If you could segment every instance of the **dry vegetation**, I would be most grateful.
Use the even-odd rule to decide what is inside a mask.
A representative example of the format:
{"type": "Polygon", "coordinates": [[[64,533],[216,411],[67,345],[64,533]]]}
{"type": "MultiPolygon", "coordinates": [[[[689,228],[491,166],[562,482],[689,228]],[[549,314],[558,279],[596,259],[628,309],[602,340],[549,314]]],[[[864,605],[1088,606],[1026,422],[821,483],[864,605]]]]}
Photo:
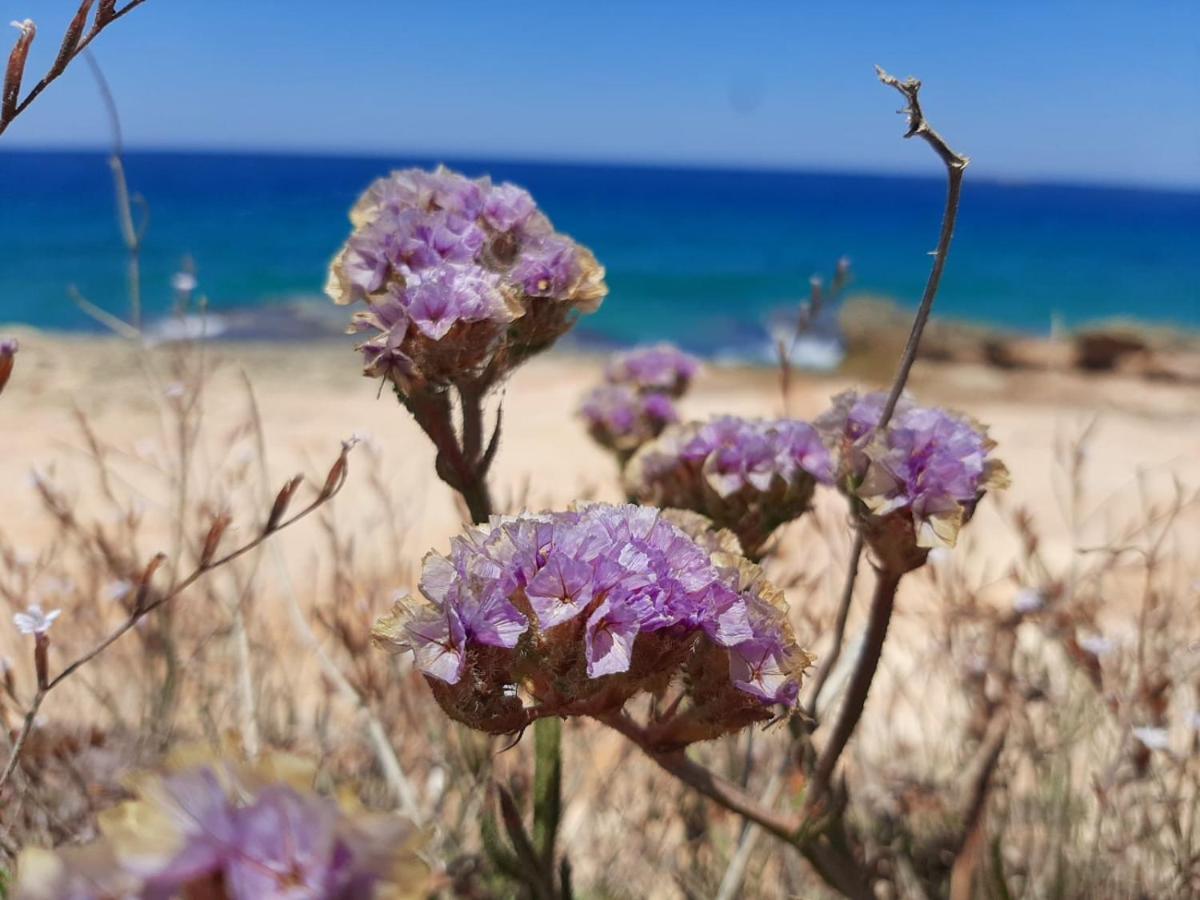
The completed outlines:
{"type": "MultiPolygon", "coordinates": [[[[529,737],[512,747],[447,722],[407,663],[369,647],[365,636],[396,590],[410,590],[422,554],[455,531],[458,512],[443,486],[426,478],[431,455],[415,426],[353,375],[345,346],[132,348],[121,343],[31,336],[25,340],[17,376],[4,395],[5,430],[1,593],[15,612],[33,599],[64,611],[51,633],[51,672],[126,619],[141,565],[163,549],[170,557],[158,579],[195,566],[215,515],[233,519],[221,548],[242,543],[263,525],[273,492],[296,470],[310,473],[309,498],[319,491],[339,437],[360,430],[346,490],[307,522],[203,580],[141,625],[47,701],[3,802],[2,846],[83,841],[93,833],[95,812],[121,797],[121,777],[193,742],[286,748],[317,757],[331,784],[352,780],[369,803],[414,811],[435,833],[429,849],[447,894],[505,896],[482,850],[479,823],[498,783],[527,803],[532,753],[529,737]]],[[[965,834],[988,896],[1174,896],[1196,891],[1196,727],[1200,563],[1195,552],[1198,421],[1177,386],[1153,387],[1136,413],[1102,400],[1082,409],[1074,396],[1121,397],[1119,377],[1067,384],[1033,402],[971,389],[972,369],[929,365],[917,367],[915,389],[927,400],[966,404],[992,423],[1017,484],[1003,501],[988,501],[957,551],[940,556],[904,589],[881,671],[847,761],[856,788],[848,819],[901,896],[937,895],[965,834]]],[[[814,896],[823,890],[804,861],[660,773],[633,745],[592,722],[566,727],[561,844],[580,896],[716,896],[741,873],[744,897],[814,896]]],[[[505,508],[561,506],[577,496],[618,497],[614,469],[568,414],[598,363],[561,356],[534,363],[514,378],[505,408],[509,426],[494,477],[505,508]]],[[[826,494],[814,515],[786,529],[769,567],[788,591],[798,635],[820,655],[834,614],[848,543],[840,502],[826,494]]],[[[803,786],[789,729],[780,725],[702,748],[702,759],[780,808],[794,803],[803,786]]],[[[684,406],[689,414],[778,412],[777,380],[768,373],[710,371],[684,406]]],[[[35,687],[31,645],[6,628],[5,726],[13,730],[35,687]]],[[[841,383],[800,379],[790,393],[794,413],[811,415],[841,383]]],[[[823,703],[832,703],[843,675],[835,670],[823,703]]],[[[850,660],[860,624],[855,612],[848,631],[850,660]]]]}

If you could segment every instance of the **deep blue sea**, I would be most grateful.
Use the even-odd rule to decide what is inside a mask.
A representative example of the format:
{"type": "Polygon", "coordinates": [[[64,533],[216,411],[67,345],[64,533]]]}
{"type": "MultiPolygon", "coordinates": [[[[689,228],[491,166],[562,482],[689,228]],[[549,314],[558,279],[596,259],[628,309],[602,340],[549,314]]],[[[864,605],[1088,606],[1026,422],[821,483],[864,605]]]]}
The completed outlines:
{"type": "MultiPolygon", "coordinates": [[[[806,295],[809,275],[829,272],[842,254],[854,260],[855,290],[885,295],[912,306],[921,293],[940,219],[945,188],[932,160],[930,178],[446,160],[455,169],[514,181],[530,189],[557,226],[593,248],[608,270],[611,293],[602,310],[582,324],[583,337],[624,343],[667,336],[709,354],[762,343],[764,319],[806,295]]],[[[989,182],[968,171],[957,235],[936,312],[1041,333],[1057,318],[1068,325],[1117,316],[1200,328],[1200,193],[989,182]]],[[[150,214],[142,263],[148,312],[164,314],[171,304],[170,278],[186,254],[194,258],[202,291],[215,311],[319,298],[327,261],[348,233],[346,210],[370,180],[394,167],[435,162],[427,159],[130,152],[125,160],[131,189],[145,198],[150,214]]],[[[0,320],[53,328],[83,329],[97,327],[67,298],[72,283],[97,304],[123,311],[124,258],[114,213],[110,171],[103,153],[8,151],[0,152],[0,320]]]]}

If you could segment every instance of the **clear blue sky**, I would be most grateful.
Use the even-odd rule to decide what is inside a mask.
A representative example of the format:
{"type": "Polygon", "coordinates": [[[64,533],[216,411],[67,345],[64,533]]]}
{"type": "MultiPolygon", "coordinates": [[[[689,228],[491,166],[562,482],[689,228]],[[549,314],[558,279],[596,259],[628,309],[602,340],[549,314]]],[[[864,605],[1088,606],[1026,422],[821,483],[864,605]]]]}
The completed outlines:
{"type": "MultiPolygon", "coordinates": [[[[119,101],[130,146],[231,148],[461,156],[737,164],[884,171],[936,171],[927,148],[900,144],[899,96],[874,82],[872,64],[923,78],[929,118],[974,161],[976,176],[1200,186],[1200,0],[1011,0],[1007,2],[664,2],[452,2],[261,0],[149,0],[94,45],[119,101]]],[[[107,131],[86,69],[79,63],[0,139],[0,146],[103,145],[107,131]]],[[[2,18],[33,16],[41,27],[34,62],[44,67],[75,0],[5,0],[2,18]]]]}

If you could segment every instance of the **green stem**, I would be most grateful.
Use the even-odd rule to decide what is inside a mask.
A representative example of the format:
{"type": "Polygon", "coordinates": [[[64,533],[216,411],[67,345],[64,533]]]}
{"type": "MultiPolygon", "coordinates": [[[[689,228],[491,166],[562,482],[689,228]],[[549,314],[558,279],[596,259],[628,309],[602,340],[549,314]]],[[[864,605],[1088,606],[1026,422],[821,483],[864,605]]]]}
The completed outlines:
{"type": "Polygon", "coordinates": [[[536,721],[534,725],[535,753],[533,838],[535,849],[545,869],[553,880],[556,838],[561,816],[561,786],[562,764],[561,749],[562,721],[556,717],[546,717],[536,721]]]}

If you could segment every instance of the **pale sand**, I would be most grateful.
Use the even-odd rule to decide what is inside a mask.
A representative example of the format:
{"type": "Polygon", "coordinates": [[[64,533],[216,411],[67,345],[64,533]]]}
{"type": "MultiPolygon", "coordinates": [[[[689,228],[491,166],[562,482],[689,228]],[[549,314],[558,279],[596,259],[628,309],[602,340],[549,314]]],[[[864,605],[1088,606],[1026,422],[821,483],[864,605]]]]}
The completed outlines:
{"type": "MultiPolygon", "coordinates": [[[[413,565],[429,547],[443,548],[460,523],[451,492],[432,475],[432,447],[391,394],[378,395],[378,382],[362,378],[349,344],[329,342],[303,345],[217,344],[204,350],[213,379],[205,393],[203,453],[193,468],[192,492],[220,505],[231,501],[241,527],[230,536],[249,534],[264,514],[252,490],[235,474],[255,471],[253,438],[245,429],[247,404],[240,372],[254,383],[267,438],[273,488],[298,471],[320,480],[343,439],[355,434],[369,439],[402,521],[404,548],[392,547],[367,469],[370,453],[354,452],[351,478],[337,504],[338,524],[359,543],[359,557],[403,588],[413,565]]],[[[1174,481],[1200,486],[1200,389],[1111,376],[1005,373],[983,367],[921,363],[911,385],[919,399],[956,406],[989,424],[1014,480],[1003,501],[1032,509],[1052,558],[1064,559],[1072,542],[1064,514],[1067,485],[1062,449],[1095,418],[1086,471],[1091,525],[1077,539],[1081,545],[1099,543],[1108,529],[1139,515],[1141,483],[1152,497],[1167,497],[1174,481]]],[[[30,469],[49,471],[79,499],[81,516],[103,522],[110,514],[98,498],[71,406],[84,410],[101,439],[124,453],[111,456],[124,480],[117,493],[141,496],[148,507],[144,557],[170,547],[171,491],[160,472],[169,467],[163,431],[170,380],[168,351],[155,351],[156,387],[130,347],[117,341],[25,333],[14,377],[0,400],[0,527],[27,556],[39,553],[53,532],[30,484],[30,469]]],[[[590,440],[573,412],[582,393],[599,379],[600,358],[551,353],[520,370],[496,399],[503,397],[504,432],[492,479],[498,507],[509,510],[522,500],[531,508],[561,506],[580,496],[620,500],[615,464],[590,440]]],[[[770,416],[783,410],[776,371],[709,367],[682,403],[684,415],[699,417],[722,412],[770,416]]],[[[1015,545],[1011,529],[999,523],[998,504],[988,498],[970,528],[972,561],[1006,567],[1015,545]]],[[[791,413],[808,418],[820,413],[831,395],[854,384],[839,378],[796,375],[792,386],[791,413]]],[[[784,557],[809,572],[841,565],[811,533],[797,526],[783,532],[784,557]]],[[[324,545],[318,529],[310,521],[277,540],[296,564],[307,564],[324,545]]],[[[833,491],[822,491],[817,504],[826,521],[837,523],[844,505],[833,491]]]]}
{"type": "MultiPolygon", "coordinates": [[[[1095,499],[1114,494],[1113,513],[1129,511],[1140,472],[1161,488],[1174,476],[1191,485],[1200,484],[1200,388],[1111,376],[1001,372],[980,366],[920,364],[911,385],[919,399],[956,406],[988,424],[1014,477],[1006,501],[1028,506],[1051,532],[1066,541],[1059,500],[1065,485],[1055,448],[1098,419],[1087,462],[1088,485],[1095,499]]],[[[254,445],[249,436],[229,437],[245,419],[246,401],[239,373],[244,370],[254,384],[266,431],[273,479],[277,484],[298,470],[317,478],[336,453],[339,441],[357,432],[378,448],[396,496],[403,501],[414,545],[441,546],[457,526],[451,492],[432,476],[430,444],[393,397],[359,375],[355,355],[346,344],[307,345],[216,344],[207,351],[214,374],[204,402],[207,472],[244,463],[254,445]]],[[[25,333],[14,378],[0,400],[0,505],[5,511],[1,527],[32,551],[48,531],[27,475],[33,467],[55,470],[67,484],[86,484],[88,471],[71,405],[84,409],[101,438],[124,452],[163,462],[163,397],[144,374],[133,353],[120,342],[25,333]]],[[[527,494],[532,506],[562,505],[580,494],[618,500],[614,462],[590,441],[574,412],[581,394],[599,379],[600,358],[555,354],[534,361],[515,375],[502,392],[505,428],[492,479],[500,505],[527,494]]],[[[711,414],[778,415],[782,408],[777,372],[708,367],[681,406],[686,416],[701,417],[711,414]]],[[[792,414],[815,417],[835,392],[855,385],[840,378],[799,375],[793,379],[792,414]]],[[[370,499],[361,453],[354,455],[354,475],[338,503],[344,527],[368,527],[353,510],[370,499]]],[[[162,495],[136,479],[137,466],[126,464],[131,484],[152,499],[162,495]]],[[[986,500],[972,531],[981,531],[992,504],[986,500]]],[[[820,506],[838,509],[839,498],[826,491],[820,506]]]]}

